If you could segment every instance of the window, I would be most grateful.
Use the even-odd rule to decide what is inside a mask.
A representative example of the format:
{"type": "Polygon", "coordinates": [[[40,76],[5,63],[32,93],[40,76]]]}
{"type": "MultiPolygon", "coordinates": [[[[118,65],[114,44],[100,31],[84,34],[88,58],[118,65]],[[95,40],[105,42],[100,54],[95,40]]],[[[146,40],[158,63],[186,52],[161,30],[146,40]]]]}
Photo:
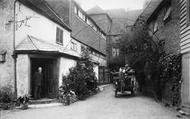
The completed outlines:
{"type": "Polygon", "coordinates": [[[81,46],[81,50],[83,53],[86,49],[86,47],[82,45],[81,46]]]}
{"type": "Polygon", "coordinates": [[[86,19],[86,22],[89,26],[90,24],[90,20],[88,19],[86,19]]]}
{"type": "Polygon", "coordinates": [[[86,19],[84,14],[80,11],[78,11],[78,15],[84,22],[85,20],[86,19]]]}
{"type": "Polygon", "coordinates": [[[97,33],[98,30],[96,26],[93,26],[93,28],[97,33]]]}
{"type": "Polygon", "coordinates": [[[72,41],[71,44],[71,49],[77,51],[77,44],[76,43],[72,41]]]}
{"type": "Polygon", "coordinates": [[[170,0],[166,3],[165,10],[165,14],[163,20],[165,23],[170,20],[171,16],[172,8],[171,4],[171,0],[170,0]]]}
{"type": "Polygon", "coordinates": [[[166,21],[170,18],[171,14],[172,7],[170,6],[169,8],[168,6],[163,20],[166,21]]]}
{"type": "Polygon", "coordinates": [[[91,26],[92,27],[93,27],[93,23],[88,19],[87,20],[87,24],[91,26]]]}
{"type": "Polygon", "coordinates": [[[103,38],[104,39],[106,40],[106,37],[102,32],[101,35],[103,38]]]}
{"type": "Polygon", "coordinates": [[[63,30],[57,27],[56,32],[56,43],[61,44],[63,44],[63,30]]]}
{"type": "Polygon", "coordinates": [[[153,33],[157,32],[158,28],[158,22],[156,20],[154,23],[153,29],[153,33]]]}
{"type": "Polygon", "coordinates": [[[74,13],[78,15],[78,9],[75,5],[74,9],[74,13]]]}
{"type": "Polygon", "coordinates": [[[119,49],[117,48],[112,48],[112,56],[117,57],[115,56],[119,56],[119,49]]]}

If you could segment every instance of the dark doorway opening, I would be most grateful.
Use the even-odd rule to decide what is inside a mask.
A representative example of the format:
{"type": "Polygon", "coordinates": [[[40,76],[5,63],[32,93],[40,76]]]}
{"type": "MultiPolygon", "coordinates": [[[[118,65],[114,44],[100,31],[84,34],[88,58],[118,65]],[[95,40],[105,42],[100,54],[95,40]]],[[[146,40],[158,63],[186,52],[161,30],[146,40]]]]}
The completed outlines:
{"type": "Polygon", "coordinates": [[[34,73],[38,70],[38,67],[42,67],[42,71],[43,77],[41,88],[40,98],[56,98],[58,90],[58,81],[57,76],[58,72],[57,70],[58,68],[56,67],[57,61],[56,59],[42,58],[31,58],[31,94],[34,99],[34,95],[35,91],[34,93],[35,84],[34,79],[35,81],[34,77],[34,73]]]}

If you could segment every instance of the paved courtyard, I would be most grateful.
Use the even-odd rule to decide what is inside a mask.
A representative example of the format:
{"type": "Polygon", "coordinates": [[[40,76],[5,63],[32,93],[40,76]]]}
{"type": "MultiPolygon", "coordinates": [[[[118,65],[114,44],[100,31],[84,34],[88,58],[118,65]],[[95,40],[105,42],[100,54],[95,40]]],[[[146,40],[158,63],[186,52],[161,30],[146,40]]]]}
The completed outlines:
{"type": "Polygon", "coordinates": [[[0,119],[179,119],[176,115],[178,114],[173,110],[166,108],[152,99],[146,97],[140,96],[133,97],[127,96],[123,96],[119,98],[115,98],[114,95],[114,90],[113,86],[109,85],[100,93],[84,101],[80,101],[70,105],[71,106],[60,106],[32,109],[24,110],[2,111],[1,112],[0,119]]]}

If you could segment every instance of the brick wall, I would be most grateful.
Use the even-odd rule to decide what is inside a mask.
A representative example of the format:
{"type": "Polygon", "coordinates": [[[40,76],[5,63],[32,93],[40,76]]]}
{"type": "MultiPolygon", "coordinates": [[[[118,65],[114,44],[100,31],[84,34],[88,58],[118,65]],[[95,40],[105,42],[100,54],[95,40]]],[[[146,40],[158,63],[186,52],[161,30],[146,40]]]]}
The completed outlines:
{"type": "MultiPolygon", "coordinates": [[[[180,52],[180,7],[179,0],[171,0],[171,10],[172,8],[170,16],[167,21],[164,21],[164,18],[166,14],[168,6],[167,7],[168,3],[165,1],[164,1],[165,3],[163,4],[161,3],[152,15],[148,21],[148,24],[151,31],[154,32],[154,26],[156,22],[158,26],[157,29],[158,29],[153,35],[153,40],[157,42],[157,43],[161,40],[163,40],[165,43],[163,49],[166,53],[179,54],[180,52]]],[[[175,105],[174,103],[174,96],[176,92],[171,90],[174,86],[174,82],[172,81],[168,81],[164,83],[162,89],[162,101],[167,104],[174,105],[175,105]]],[[[155,86],[153,84],[152,88],[148,81],[147,80],[147,88],[149,85],[151,89],[149,90],[153,90],[155,86]]],[[[153,79],[157,78],[156,77],[151,79],[154,81],[153,79]]],[[[181,98],[179,97],[175,97],[176,98],[181,98]]],[[[166,0],[169,1],[170,1],[170,0],[166,0]]],[[[157,84],[156,82],[155,84],[157,84]]]]}
{"type": "Polygon", "coordinates": [[[158,24],[158,31],[156,32],[154,36],[154,40],[157,41],[157,38],[156,40],[155,35],[160,39],[158,40],[164,40],[165,42],[164,51],[167,53],[172,53],[176,54],[180,53],[180,36],[179,38],[180,30],[180,24],[179,20],[180,16],[180,12],[179,1],[177,0],[171,0],[172,11],[171,12],[171,18],[166,22],[163,21],[166,11],[166,3],[164,7],[163,5],[162,7],[154,18],[156,19],[151,19],[149,25],[150,29],[153,31],[154,22],[156,21],[158,24]]]}
{"type": "Polygon", "coordinates": [[[13,17],[14,19],[13,14],[14,13],[13,8],[14,0],[1,0],[0,3],[0,37],[0,50],[5,50],[7,51],[6,58],[6,62],[2,63],[0,63],[0,89],[2,89],[2,87],[8,86],[12,88],[13,90],[14,86],[14,70],[13,63],[14,65],[13,59],[11,55],[13,54],[13,17]]]}

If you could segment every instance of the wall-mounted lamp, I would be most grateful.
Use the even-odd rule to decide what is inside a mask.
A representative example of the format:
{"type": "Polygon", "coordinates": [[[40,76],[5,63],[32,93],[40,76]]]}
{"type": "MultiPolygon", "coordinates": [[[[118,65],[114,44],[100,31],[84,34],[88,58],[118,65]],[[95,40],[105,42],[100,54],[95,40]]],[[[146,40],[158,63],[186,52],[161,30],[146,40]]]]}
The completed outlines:
{"type": "Polygon", "coordinates": [[[0,50],[0,63],[2,63],[6,61],[6,55],[7,51],[5,50],[0,50]]]}

